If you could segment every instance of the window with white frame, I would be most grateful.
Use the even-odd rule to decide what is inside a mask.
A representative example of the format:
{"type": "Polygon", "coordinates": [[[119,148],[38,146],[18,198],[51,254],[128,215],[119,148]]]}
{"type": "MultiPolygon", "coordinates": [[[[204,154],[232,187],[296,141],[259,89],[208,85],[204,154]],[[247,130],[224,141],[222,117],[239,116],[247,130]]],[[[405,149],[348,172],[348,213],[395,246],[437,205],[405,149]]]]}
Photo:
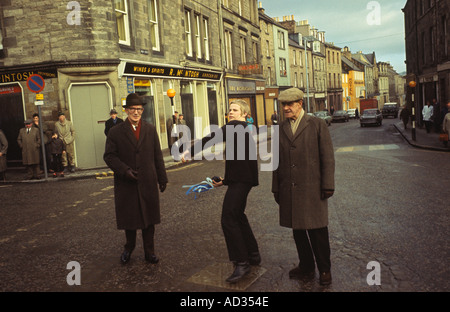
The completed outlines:
{"type": "Polygon", "coordinates": [[[286,59],[284,58],[280,58],[279,60],[280,72],[280,76],[287,76],[286,65],[286,59]]]}
{"type": "Polygon", "coordinates": [[[294,50],[293,51],[293,65],[297,65],[297,53],[296,52],[298,51],[294,50]]]}
{"type": "Polygon", "coordinates": [[[270,47],[269,40],[266,40],[266,57],[270,57],[270,47]]]}
{"type": "Polygon", "coordinates": [[[271,67],[267,67],[267,85],[270,86],[272,85],[272,72],[271,67]]]}
{"type": "Polygon", "coordinates": [[[130,45],[130,35],[129,26],[128,9],[128,5],[126,0],[115,0],[114,5],[115,12],[119,39],[119,43],[121,44],[130,45]]]}
{"type": "Polygon", "coordinates": [[[189,10],[185,10],[185,22],[184,20],[185,26],[185,50],[187,55],[189,56],[193,56],[192,38],[191,25],[191,13],[189,10]]]}
{"type": "Polygon", "coordinates": [[[203,44],[204,50],[203,48],[205,60],[210,60],[210,55],[209,36],[209,21],[207,18],[203,18],[203,44]]]}
{"type": "Polygon", "coordinates": [[[278,48],[283,49],[285,49],[285,45],[284,32],[280,31],[278,31],[278,48]]]}
{"type": "Polygon", "coordinates": [[[197,58],[202,58],[202,48],[201,29],[201,19],[199,15],[195,15],[195,36],[196,48],[196,52],[197,58]]]}
{"type": "Polygon", "coordinates": [[[238,13],[241,17],[242,15],[242,0],[238,0],[238,13]]]}
{"type": "Polygon", "coordinates": [[[226,68],[229,69],[233,69],[232,47],[232,34],[230,30],[227,29],[224,31],[225,35],[225,52],[226,68]]]}
{"type": "Polygon", "coordinates": [[[160,51],[160,45],[159,30],[158,13],[158,9],[157,0],[149,0],[148,6],[149,10],[150,35],[151,37],[152,50],[156,51],[160,51]]]}

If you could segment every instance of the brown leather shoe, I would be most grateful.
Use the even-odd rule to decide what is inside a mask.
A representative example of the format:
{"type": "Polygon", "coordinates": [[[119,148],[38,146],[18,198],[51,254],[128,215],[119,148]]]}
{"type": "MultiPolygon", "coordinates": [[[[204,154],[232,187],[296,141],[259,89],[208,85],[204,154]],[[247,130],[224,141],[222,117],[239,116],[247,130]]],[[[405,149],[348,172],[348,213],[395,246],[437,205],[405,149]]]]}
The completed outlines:
{"type": "Polygon", "coordinates": [[[312,270],[306,270],[301,268],[297,266],[293,269],[289,271],[289,278],[298,280],[305,279],[313,279],[315,275],[315,273],[314,269],[312,270]]]}
{"type": "Polygon", "coordinates": [[[331,272],[321,272],[320,275],[320,280],[319,278],[320,285],[327,286],[325,285],[330,285],[332,281],[331,272]]]}

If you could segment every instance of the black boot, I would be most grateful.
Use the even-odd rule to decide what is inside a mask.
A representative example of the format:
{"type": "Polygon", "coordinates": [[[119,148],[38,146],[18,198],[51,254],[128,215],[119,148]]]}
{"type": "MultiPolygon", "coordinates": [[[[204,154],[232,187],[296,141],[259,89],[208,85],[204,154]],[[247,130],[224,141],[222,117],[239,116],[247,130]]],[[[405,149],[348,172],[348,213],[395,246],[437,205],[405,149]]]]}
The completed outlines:
{"type": "Polygon", "coordinates": [[[250,266],[249,262],[238,262],[235,265],[234,273],[225,280],[229,283],[235,283],[237,282],[250,272],[250,266]]]}

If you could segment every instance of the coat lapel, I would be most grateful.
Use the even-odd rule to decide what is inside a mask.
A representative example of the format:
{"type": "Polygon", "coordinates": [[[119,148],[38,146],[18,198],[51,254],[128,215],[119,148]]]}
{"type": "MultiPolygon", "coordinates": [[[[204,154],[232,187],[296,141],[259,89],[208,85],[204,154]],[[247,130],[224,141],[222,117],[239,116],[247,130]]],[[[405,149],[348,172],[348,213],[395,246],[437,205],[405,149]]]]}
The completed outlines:
{"type": "Polygon", "coordinates": [[[134,134],[132,128],[131,124],[127,118],[126,120],[123,124],[123,125],[125,129],[124,133],[128,140],[130,140],[133,145],[136,146],[137,146],[137,142],[138,143],[134,134]]]}
{"type": "Polygon", "coordinates": [[[290,123],[288,119],[284,121],[282,125],[282,128],[287,137],[290,141],[293,141],[293,136],[290,123]]]}

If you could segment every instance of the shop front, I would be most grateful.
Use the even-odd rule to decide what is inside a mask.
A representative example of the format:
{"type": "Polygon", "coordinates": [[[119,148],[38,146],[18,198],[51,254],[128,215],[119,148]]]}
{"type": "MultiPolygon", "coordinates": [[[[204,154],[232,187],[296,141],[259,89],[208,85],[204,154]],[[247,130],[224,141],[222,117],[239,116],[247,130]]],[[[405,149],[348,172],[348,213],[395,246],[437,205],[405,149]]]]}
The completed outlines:
{"type": "Polygon", "coordinates": [[[219,115],[222,111],[220,95],[222,72],[218,71],[168,65],[155,64],[131,60],[122,60],[119,69],[119,80],[122,85],[121,90],[124,100],[128,93],[135,92],[143,96],[147,103],[144,111],[147,115],[143,116],[145,120],[155,125],[159,133],[162,149],[168,148],[171,144],[171,133],[173,121],[173,115],[175,111],[183,115],[187,125],[191,132],[191,139],[202,137],[205,130],[211,125],[219,124],[219,120],[224,119],[219,115]],[[167,89],[174,89],[176,94],[172,101],[167,95],[167,89]]]}

